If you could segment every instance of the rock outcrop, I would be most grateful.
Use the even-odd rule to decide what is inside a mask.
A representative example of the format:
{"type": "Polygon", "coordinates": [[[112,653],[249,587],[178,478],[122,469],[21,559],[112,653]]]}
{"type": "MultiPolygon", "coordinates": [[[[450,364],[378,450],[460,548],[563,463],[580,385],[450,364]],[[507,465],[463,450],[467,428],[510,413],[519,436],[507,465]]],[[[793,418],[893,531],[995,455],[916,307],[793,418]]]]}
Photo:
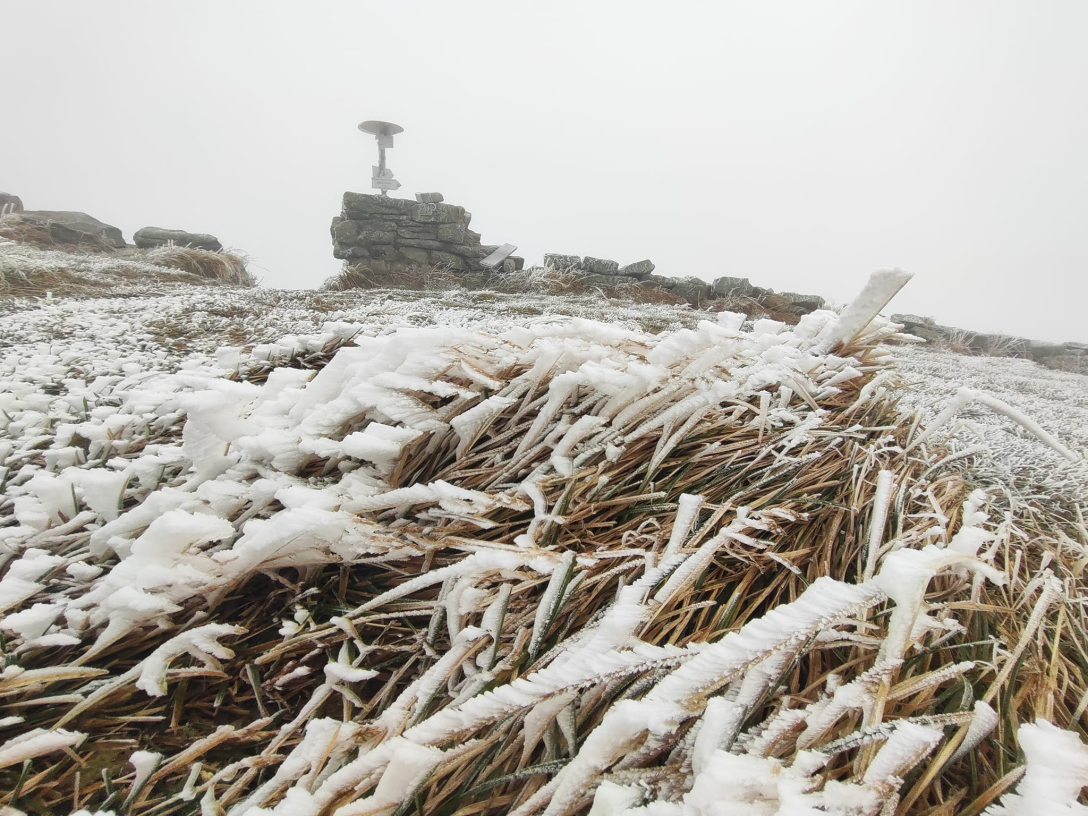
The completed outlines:
{"type": "Polygon", "coordinates": [[[20,213],[24,211],[23,203],[20,197],[9,193],[0,192],[0,216],[15,213],[20,213]]]}
{"type": "Polygon", "coordinates": [[[70,211],[34,211],[26,210],[18,214],[19,218],[27,222],[38,224],[48,229],[53,241],[74,244],[104,242],[110,247],[119,248],[125,247],[126,243],[120,230],[85,213],[70,211]]]}
{"type": "Polygon", "coordinates": [[[196,248],[216,252],[221,251],[223,247],[219,240],[213,235],[150,226],[139,229],[134,235],[133,239],[136,246],[142,248],[152,248],[172,244],[176,246],[196,248]]]}
{"type": "Polygon", "coordinates": [[[1061,370],[1088,373],[1088,345],[1072,342],[1062,344],[1036,341],[1025,338],[993,333],[982,333],[938,324],[932,318],[909,314],[893,314],[890,319],[903,325],[906,333],[923,339],[931,344],[944,347],[956,352],[974,355],[1026,358],[1046,367],[1061,370]]]}

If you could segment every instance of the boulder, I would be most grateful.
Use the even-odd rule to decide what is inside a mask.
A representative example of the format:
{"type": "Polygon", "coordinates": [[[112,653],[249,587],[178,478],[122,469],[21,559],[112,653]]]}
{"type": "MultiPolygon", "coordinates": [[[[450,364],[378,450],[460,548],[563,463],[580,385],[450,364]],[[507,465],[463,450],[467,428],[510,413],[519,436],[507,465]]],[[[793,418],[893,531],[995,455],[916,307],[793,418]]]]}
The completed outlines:
{"type": "Polygon", "coordinates": [[[544,256],[544,266],[551,269],[560,270],[580,269],[582,266],[582,260],[580,256],[554,253],[546,253],[544,256]]]}
{"type": "Polygon", "coordinates": [[[133,237],[135,245],[142,248],[151,248],[171,244],[181,247],[190,247],[215,252],[222,250],[223,246],[217,238],[212,235],[148,226],[136,231],[133,237]]]}
{"type": "Polygon", "coordinates": [[[519,270],[519,268],[516,261],[511,256],[503,260],[501,268],[502,272],[506,274],[511,274],[519,270]]]}
{"type": "Polygon", "coordinates": [[[504,271],[507,264],[512,263],[514,271],[520,271],[524,269],[525,261],[523,257],[511,255],[506,259],[504,261],[504,271]]]}
{"type": "Polygon", "coordinates": [[[818,296],[801,294],[790,292],[784,292],[779,296],[788,302],[785,308],[789,312],[801,315],[807,314],[822,308],[825,304],[824,298],[818,296]]]}
{"type": "Polygon", "coordinates": [[[711,291],[710,285],[701,279],[694,277],[686,277],[677,280],[676,284],[671,289],[672,292],[694,304],[698,305],[707,300],[711,291]]]}
{"type": "Polygon", "coordinates": [[[127,246],[119,229],[100,221],[85,213],[69,211],[22,211],[19,218],[48,227],[53,240],[62,243],[84,243],[102,240],[112,247],[121,248],[127,246]]]}
{"type": "Polygon", "coordinates": [[[747,278],[733,277],[720,277],[715,279],[712,285],[712,290],[715,295],[722,297],[752,297],[755,293],[756,287],[753,286],[747,278]]]}
{"type": "Polygon", "coordinates": [[[23,204],[19,196],[11,194],[0,192],[0,215],[5,215],[11,213],[20,213],[24,211],[23,204]]]}
{"type": "Polygon", "coordinates": [[[640,278],[644,278],[650,275],[656,269],[655,265],[652,261],[645,259],[619,268],[618,274],[631,277],[640,278]]]}
{"type": "Polygon", "coordinates": [[[417,203],[442,203],[444,199],[443,195],[438,192],[427,192],[423,193],[415,193],[415,199],[417,203]]]}
{"type": "Polygon", "coordinates": [[[582,267],[588,274],[605,275],[614,275],[618,274],[619,266],[618,262],[612,260],[595,258],[587,255],[582,262],[582,267]]]}

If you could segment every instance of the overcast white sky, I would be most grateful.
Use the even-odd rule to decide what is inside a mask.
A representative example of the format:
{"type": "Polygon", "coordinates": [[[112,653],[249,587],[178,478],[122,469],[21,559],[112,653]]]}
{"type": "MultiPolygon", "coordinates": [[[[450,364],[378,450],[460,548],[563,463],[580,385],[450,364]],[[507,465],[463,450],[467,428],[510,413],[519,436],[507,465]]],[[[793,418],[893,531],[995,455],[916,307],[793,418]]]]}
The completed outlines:
{"type": "Polygon", "coordinates": [[[548,251],[614,258],[622,263],[650,257],[663,275],[748,276],[754,284],[848,300],[874,267],[897,265],[916,273],[891,310],[927,314],[949,324],[1047,339],[1088,341],[1084,316],[1088,287],[1088,3],[987,0],[884,2],[437,2],[73,2],[0,0],[0,189],[20,195],[28,209],[81,209],[131,234],[145,224],[209,232],[252,255],[267,286],[308,289],[337,271],[327,230],[344,190],[368,192],[375,142],[355,129],[361,119],[388,119],[405,127],[388,159],[406,194],[435,190],[468,209],[485,243],[514,242],[531,263],[548,251]]]}

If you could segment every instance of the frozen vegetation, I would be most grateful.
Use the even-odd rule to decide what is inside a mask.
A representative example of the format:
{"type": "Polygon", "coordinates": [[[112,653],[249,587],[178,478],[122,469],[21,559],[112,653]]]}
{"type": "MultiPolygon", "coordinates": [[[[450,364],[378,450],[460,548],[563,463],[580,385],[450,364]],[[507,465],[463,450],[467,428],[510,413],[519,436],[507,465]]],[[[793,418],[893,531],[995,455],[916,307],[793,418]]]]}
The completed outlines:
{"type": "Polygon", "coordinates": [[[93,300],[9,301],[0,329],[0,802],[3,813],[264,814],[696,814],[1088,813],[1078,798],[1088,778],[1084,565],[1088,393],[1084,378],[1010,360],[959,357],[902,344],[895,325],[872,315],[904,281],[893,273],[843,316],[817,311],[793,326],[677,307],[485,293],[297,292],[195,287],[93,300]]]}

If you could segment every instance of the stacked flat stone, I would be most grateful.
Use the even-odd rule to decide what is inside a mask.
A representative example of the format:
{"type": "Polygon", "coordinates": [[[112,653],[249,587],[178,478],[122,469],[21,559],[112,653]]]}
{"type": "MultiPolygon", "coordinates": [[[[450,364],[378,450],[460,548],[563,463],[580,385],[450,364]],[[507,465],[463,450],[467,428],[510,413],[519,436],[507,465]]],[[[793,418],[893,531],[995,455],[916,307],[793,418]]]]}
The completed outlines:
{"type": "MultiPolygon", "coordinates": [[[[482,245],[480,234],[469,229],[471,215],[462,207],[444,203],[440,193],[418,194],[419,201],[348,192],[344,194],[341,216],[334,217],[331,229],[335,256],[379,275],[426,268],[441,267],[460,272],[484,271],[479,262],[496,248],[482,245]]],[[[510,266],[514,271],[523,267],[524,259],[512,258],[510,266]]]]}

